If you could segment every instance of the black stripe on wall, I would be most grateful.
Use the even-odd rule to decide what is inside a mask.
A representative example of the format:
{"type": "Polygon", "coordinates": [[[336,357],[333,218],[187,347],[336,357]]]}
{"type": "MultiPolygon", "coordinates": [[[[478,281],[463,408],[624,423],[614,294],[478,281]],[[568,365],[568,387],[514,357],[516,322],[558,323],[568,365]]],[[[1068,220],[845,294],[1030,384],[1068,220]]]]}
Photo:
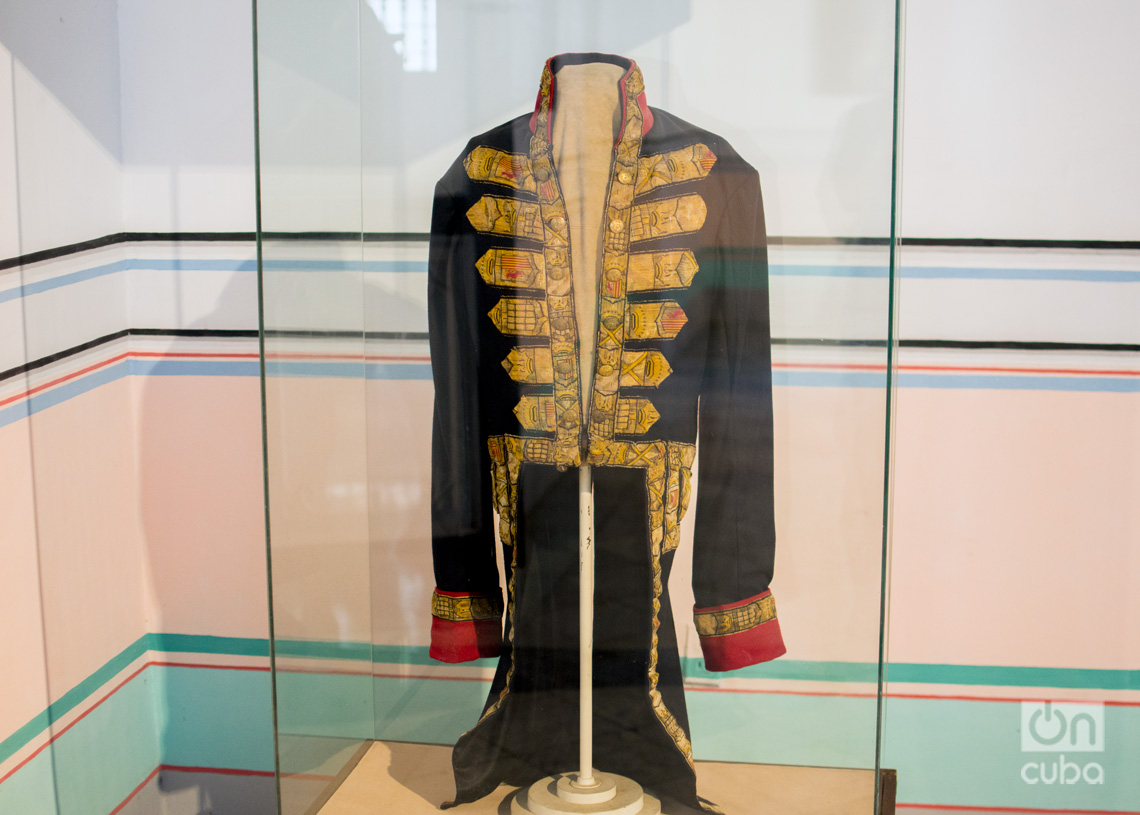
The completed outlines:
{"type": "Polygon", "coordinates": [[[168,329],[143,329],[125,329],[96,338],[66,349],[0,372],[0,381],[30,372],[56,362],[128,336],[204,337],[223,338],[256,338],[258,334],[257,329],[245,330],[168,329]]]}
{"type": "MultiPolygon", "coordinates": [[[[1140,344],[1114,343],[1082,343],[1031,341],[1016,341],[905,339],[898,342],[900,348],[960,349],[969,350],[1068,351],[1140,352],[1140,344]]],[[[771,338],[772,345],[779,345],[809,347],[853,347],[858,346],[886,348],[886,339],[823,339],[801,338],[771,338]]]]}
{"type": "MultiPolygon", "coordinates": [[[[255,232],[122,232],[0,260],[0,270],[26,265],[121,243],[142,242],[253,242],[256,238],[255,232]]],[[[1140,241],[999,239],[983,238],[901,238],[902,247],[954,247],[1095,250],[1140,250],[1140,241]]],[[[262,232],[262,239],[269,241],[362,241],[368,243],[403,242],[428,242],[429,232],[382,232],[312,231],[308,232],[262,232]]],[[[889,237],[875,237],[769,236],[768,243],[775,246],[889,246],[889,237]]]]}

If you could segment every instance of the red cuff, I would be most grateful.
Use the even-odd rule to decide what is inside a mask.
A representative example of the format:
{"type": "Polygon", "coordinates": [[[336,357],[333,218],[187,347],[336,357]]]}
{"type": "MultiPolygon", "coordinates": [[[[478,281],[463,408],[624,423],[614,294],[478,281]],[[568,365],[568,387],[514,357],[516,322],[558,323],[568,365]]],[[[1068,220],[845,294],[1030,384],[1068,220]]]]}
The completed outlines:
{"type": "Polygon", "coordinates": [[[433,617],[431,628],[431,643],[429,649],[429,657],[438,661],[450,663],[464,662],[485,657],[496,657],[500,653],[502,641],[501,623],[497,620],[487,620],[460,622],[452,622],[433,617]]]}
{"type": "Polygon", "coordinates": [[[773,598],[769,590],[758,595],[730,604],[705,608],[694,607],[694,617],[707,669],[711,671],[728,671],[774,659],[786,653],[773,598]]]}
{"type": "Polygon", "coordinates": [[[432,620],[429,656],[435,660],[451,663],[464,662],[480,658],[499,656],[502,644],[502,596],[451,592],[436,589],[432,598],[432,620]]]}

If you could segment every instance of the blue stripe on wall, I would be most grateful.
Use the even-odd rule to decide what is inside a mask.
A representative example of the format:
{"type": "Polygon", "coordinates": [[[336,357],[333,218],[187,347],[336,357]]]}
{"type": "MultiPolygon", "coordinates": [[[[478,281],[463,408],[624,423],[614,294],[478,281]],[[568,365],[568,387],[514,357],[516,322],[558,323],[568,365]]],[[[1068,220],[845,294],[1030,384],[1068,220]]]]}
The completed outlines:
{"type": "MultiPolygon", "coordinates": [[[[1025,375],[943,374],[925,374],[900,372],[895,379],[899,388],[929,388],[975,390],[1023,390],[1113,393],[1140,393],[1140,377],[1025,375]]],[[[886,372],[812,371],[777,370],[773,372],[773,385],[791,387],[864,388],[884,389],[886,385],[886,372]]]]}
{"type": "MultiPolygon", "coordinates": [[[[244,273],[257,271],[254,259],[206,259],[132,258],[99,265],[0,291],[0,304],[10,301],[125,271],[216,271],[244,273]]],[[[1101,269],[983,268],[940,266],[939,267],[904,266],[900,269],[902,279],[1061,281],[1092,283],[1140,283],[1140,271],[1101,269]]],[[[426,274],[428,269],[426,260],[397,260],[267,259],[263,261],[264,271],[320,273],[336,272],[402,274],[426,274]]],[[[772,277],[811,277],[884,279],[888,278],[888,266],[881,265],[770,264],[769,272],[772,277]]]]}
{"type": "MultiPolygon", "coordinates": [[[[110,366],[0,410],[0,428],[128,375],[153,376],[196,376],[255,377],[259,375],[259,363],[253,360],[179,360],[130,359],[110,366]]],[[[899,387],[971,390],[1019,390],[1129,394],[1140,393],[1140,377],[1024,375],[920,374],[902,372],[895,378],[899,387]]],[[[299,362],[291,361],[268,361],[265,368],[269,376],[329,378],[365,378],[376,381],[429,381],[432,376],[430,363],[299,362]]],[[[857,371],[791,371],[782,369],[773,372],[773,385],[779,387],[867,388],[882,389],[887,385],[885,373],[857,371]]]]}
{"type": "Polygon", "coordinates": [[[1003,375],[953,375],[904,373],[898,375],[898,386],[908,388],[933,388],[979,390],[1024,390],[1114,393],[1140,393],[1140,377],[1063,376],[1003,375]]]}
{"type": "Polygon", "coordinates": [[[23,402],[16,403],[0,410],[0,428],[42,411],[106,384],[113,382],[126,376],[130,368],[126,360],[101,369],[81,378],[62,384],[50,390],[34,395],[23,402]]]}
{"type": "Polygon", "coordinates": [[[0,304],[24,297],[83,282],[100,277],[122,271],[126,268],[126,261],[117,261],[105,264],[43,280],[25,284],[0,292],[0,304]]]}
{"type": "Polygon", "coordinates": [[[313,362],[269,360],[266,364],[266,372],[268,376],[322,378],[326,377],[347,378],[361,378],[362,374],[369,380],[393,380],[416,381],[431,379],[431,363],[391,363],[351,362],[313,362]]]}
{"type": "Polygon", "coordinates": [[[131,358],[129,362],[129,374],[135,376],[211,376],[234,377],[256,377],[260,375],[260,363],[256,360],[229,360],[139,359],[131,358]]]}
{"type": "MultiPolygon", "coordinates": [[[[1140,282],[1140,271],[1121,270],[1016,268],[926,267],[904,265],[901,269],[901,279],[990,280],[1013,280],[1133,283],[1140,282]]],[[[888,278],[888,267],[884,265],[838,265],[772,264],[769,270],[770,276],[862,278],[883,279],[888,278]]]]}
{"type": "Polygon", "coordinates": [[[255,272],[257,267],[255,259],[125,259],[103,264],[26,284],[0,292],[0,304],[24,297],[88,281],[119,272],[137,270],[164,271],[202,271],[255,272]]]}

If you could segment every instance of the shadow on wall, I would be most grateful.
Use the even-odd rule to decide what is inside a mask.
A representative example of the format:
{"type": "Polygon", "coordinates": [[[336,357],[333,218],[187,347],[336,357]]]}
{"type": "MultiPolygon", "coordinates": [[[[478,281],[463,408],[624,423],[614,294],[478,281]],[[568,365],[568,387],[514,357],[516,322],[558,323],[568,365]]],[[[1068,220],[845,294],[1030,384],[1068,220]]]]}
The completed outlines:
{"type": "Polygon", "coordinates": [[[0,41],[23,66],[64,105],[109,154],[122,161],[122,141],[119,99],[119,44],[117,11],[115,3],[84,3],[65,0],[41,0],[35,3],[0,3],[0,41]],[[60,59],[59,54],[68,54],[68,59],[60,59]]]}
{"type": "MultiPolygon", "coordinates": [[[[268,632],[257,347],[255,341],[170,338],[135,338],[131,348],[158,354],[134,359],[148,374],[131,377],[136,410],[139,506],[149,598],[147,625],[150,632],[237,638],[237,666],[253,666],[268,632]]],[[[276,811],[271,694],[268,673],[262,669],[226,670],[227,657],[217,657],[207,669],[167,666],[155,687],[161,772],[138,797],[140,813],[271,813],[276,811]],[[182,772],[168,766],[216,769],[224,772],[182,772]]],[[[250,272],[233,274],[212,307],[204,307],[199,318],[184,324],[181,313],[167,325],[206,330],[234,324],[235,303],[250,303],[250,272]]],[[[195,657],[173,654],[170,662],[194,664],[195,657]]],[[[180,309],[185,305],[173,296],[165,306],[180,309]]],[[[181,271],[170,278],[182,289],[181,271]]]]}

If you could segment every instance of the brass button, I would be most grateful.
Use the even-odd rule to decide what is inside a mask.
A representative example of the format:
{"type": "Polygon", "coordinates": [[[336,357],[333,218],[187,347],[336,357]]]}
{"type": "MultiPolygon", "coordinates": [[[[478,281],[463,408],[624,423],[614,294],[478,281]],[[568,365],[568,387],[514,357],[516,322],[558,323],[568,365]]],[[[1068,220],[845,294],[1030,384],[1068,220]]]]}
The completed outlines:
{"type": "Polygon", "coordinates": [[[626,184],[630,183],[632,180],[632,174],[626,170],[622,170],[618,175],[618,179],[621,183],[626,184]]]}
{"type": "Polygon", "coordinates": [[[598,373],[603,376],[607,376],[611,375],[614,371],[614,367],[609,365],[599,365],[598,373]]]}
{"type": "Polygon", "coordinates": [[[534,168],[534,174],[539,181],[546,181],[552,176],[551,169],[548,165],[542,164],[534,168]]]}
{"type": "Polygon", "coordinates": [[[549,223],[552,229],[559,232],[565,228],[566,224],[566,220],[561,216],[556,216],[551,219],[549,223]]]}
{"type": "Polygon", "coordinates": [[[620,281],[621,277],[621,271],[616,269],[611,269],[605,272],[606,279],[612,282],[616,282],[620,281]]]}
{"type": "Polygon", "coordinates": [[[610,231],[614,233],[620,233],[624,228],[623,224],[621,220],[616,218],[610,221],[609,227],[610,231]]]}

